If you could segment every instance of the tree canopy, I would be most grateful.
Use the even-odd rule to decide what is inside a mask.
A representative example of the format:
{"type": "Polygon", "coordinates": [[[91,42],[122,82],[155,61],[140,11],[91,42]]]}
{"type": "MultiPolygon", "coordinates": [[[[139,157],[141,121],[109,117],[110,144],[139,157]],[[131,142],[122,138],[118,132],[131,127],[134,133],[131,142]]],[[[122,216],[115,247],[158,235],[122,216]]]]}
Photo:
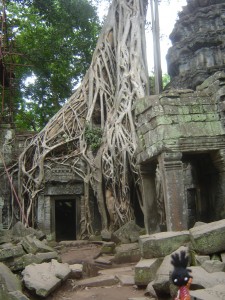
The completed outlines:
{"type": "Polygon", "coordinates": [[[21,54],[14,57],[14,63],[20,66],[14,68],[17,93],[14,98],[15,121],[18,127],[23,127],[27,129],[38,130],[42,128],[48,121],[59,109],[72,93],[78,83],[85,73],[91,61],[93,51],[95,47],[100,28],[100,23],[97,14],[96,8],[87,0],[14,0],[6,2],[7,6],[7,17],[8,31],[10,29],[9,42],[13,42],[14,48],[14,52],[21,54]]]}

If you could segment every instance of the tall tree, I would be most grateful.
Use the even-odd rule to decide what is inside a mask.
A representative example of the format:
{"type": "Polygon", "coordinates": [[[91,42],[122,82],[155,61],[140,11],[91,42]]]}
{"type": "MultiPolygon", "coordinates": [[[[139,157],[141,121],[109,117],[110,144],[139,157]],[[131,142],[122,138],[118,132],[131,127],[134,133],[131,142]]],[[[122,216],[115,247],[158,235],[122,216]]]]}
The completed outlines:
{"type": "Polygon", "coordinates": [[[100,27],[97,15],[96,8],[92,6],[88,0],[12,0],[7,3],[8,28],[12,30],[16,52],[24,55],[17,56],[16,60],[20,67],[15,69],[15,74],[20,93],[19,97],[17,97],[16,114],[16,120],[18,125],[24,125],[35,130],[41,129],[47,122],[60,108],[65,101],[72,93],[78,83],[85,73],[91,61],[93,51],[95,47],[100,27]],[[27,65],[23,67],[20,65],[27,65]]]}
{"type": "Polygon", "coordinates": [[[133,201],[139,201],[141,209],[142,204],[140,183],[137,179],[138,169],[135,159],[135,154],[137,146],[137,139],[135,129],[135,121],[133,117],[133,103],[148,93],[148,81],[145,38],[145,20],[147,5],[147,0],[113,0],[94,53],[91,64],[80,86],[61,109],[47,124],[44,128],[31,142],[19,158],[19,194],[25,208],[27,219],[31,218],[39,193],[44,187],[45,172],[50,169],[53,163],[67,166],[73,172],[82,178],[84,182],[83,213],[82,223],[83,236],[93,233],[90,215],[90,187],[94,191],[98,204],[103,229],[116,229],[130,220],[135,219],[133,201]]]}
{"type": "Polygon", "coordinates": [[[160,35],[159,16],[159,12],[158,8],[159,2],[158,0],[150,0],[151,17],[152,21],[153,42],[154,67],[155,87],[155,93],[158,94],[161,92],[163,87],[162,82],[162,78],[161,59],[160,40],[160,35]]]}

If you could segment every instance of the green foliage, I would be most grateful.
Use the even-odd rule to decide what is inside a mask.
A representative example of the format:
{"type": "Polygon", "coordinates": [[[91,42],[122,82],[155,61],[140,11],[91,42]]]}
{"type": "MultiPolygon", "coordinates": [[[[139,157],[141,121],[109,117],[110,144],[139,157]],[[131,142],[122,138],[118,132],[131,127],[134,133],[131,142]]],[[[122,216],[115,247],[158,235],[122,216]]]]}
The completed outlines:
{"type": "Polygon", "coordinates": [[[27,65],[26,66],[15,69],[15,75],[19,86],[20,96],[16,110],[16,123],[19,124],[24,115],[29,115],[33,114],[35,117],[35,122],[27,124],[28,128],[41,129],[48,121],[59,109],[72,93],[74,89],[84,75],[91,61],[93,52],[95,48],[100,27],[97,15],[96,8],[92,6],[88,0],[13,0],[8,2],[7,6],[8,26],[12,30],[16,51],[23,54],[17,58],[19,64],[27,65]],[[27,78],[34,79],[27,82],[27,78]]]}
{"type": "Polygon", "coordinates": [[[85,131],[84,133],[85,139],[87,143],[88,147],[89,145],[93,151],[97,151],[97,150],[100,146],[102,142],[102,132],[101,128],[97,127],[91,127],[90,125],[86,125],[85,131]]]}
{"type": "MultiPolygon", "coordinates": [[[[150,83],[150,94],[155,94],[155,79],[154,75],[152,75],[149,77],[150,83]]],[[[167,85],[168,84],[170,83],[170,76],[167,74],[163,74],[162,78],[163,88],[164,89],[167,85]]]]}

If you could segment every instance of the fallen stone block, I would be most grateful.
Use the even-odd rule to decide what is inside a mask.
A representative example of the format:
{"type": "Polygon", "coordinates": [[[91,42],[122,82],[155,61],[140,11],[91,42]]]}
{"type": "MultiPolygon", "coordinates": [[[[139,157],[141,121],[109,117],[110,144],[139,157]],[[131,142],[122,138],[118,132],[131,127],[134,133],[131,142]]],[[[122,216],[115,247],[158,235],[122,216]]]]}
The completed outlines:
{"type": "Polygon", "coordinates": [[[135,284],[134,275],[127,275],[123,274],[120,274],[116,275],[116,277],[119,281],[122,286],[130,286],[135,284]]]}
{"type": "Polygon", "coordinates": [[[172,265],[171,264],[171,256],[169,255],[163,259],[163,261],[158,270],[156,273],[155,280],[154,280],[152,285],[158,297],[170,296],[170,286],[171,284],[170,279],[170,275],[173,269],[172,265]]]}
{"type": "Polygon", "coordinates": [[[197,265],[201,266],[205,261],[210,260],[210,256],[208,255],[195,255],[195,258],[197,265]]]}
{"type": "Polygon", "coordinates": [[[53,259],[59,260],[59,257],[57,253],[58,252],[53,251],[49,252],[37,253],[36,256],[37,258],[39,263],[48,262],[49,262],[53,259]]]}
{"type": "Polygon", "coordinates": [[[225,285],[225,272],[221,272],[209,273],[201,267],[199,266],[195,266],[197,267],[190,267],[190,268],[192,271],[191,275],[193,276],[192,287],[192,289],[199,289],[210,288],[214,286],[222,284],[225,285]]]}
{"type": "Polygon", "coordinates": [[[20,281],[11,271],[7,266],[2,263],[0,263],[0,299],[5,300],[13,300],[11,299],[20,300],[28,300],[28,299],[22,292],[22,286],[20,281]],[[20,298],[16,296],[18,296],[19,294],[20,298]]]}
{"type": "Polygon", "coordinates": [[[113,254],[115,251],[115,243],[113,242],[104,242],[102,245],[102,247],[100,253],[103,254],[113,254]]]}
{"type": "Polygon", "coordinates": [[[6,260],[10,258],[22,256],[26,253],[25,252],[22,246],[21,245],[17,245],[15,246],[11,244],[7,246],[0,250],[0,261],[2,261],[6,260]]]}
{"type": "Polygon", "coordinates": [[[114,285],[118,283],[118,279],[113,275],[101,275],[99,276],[93,277],[81,280],[77,282],[77,284],[78,286],[89,287],[109,286],[110,286],[114,285]]]}
{"type": "Polygon", "coordinates": [[[132,243],[137,242],[140,234],[140,233],[144,230],[136,224],[135,221],[131,220],[116,231],[112,234],[112,240],[116,242],[117,243],[132,243]]]}
{"type": "Polygon", "coordinates": [[[52,260],[50,263],[34,264],[28,266],[22,271],[23,281],[27,289],[34,291],[37,295],[42,297],[46,297],[60,285],[62,281],[66,280],[70,276],[71,270],[68,264],[59,263],[55,260],[52,260]]]}
{"type": "Polygon", "coordinates": [[[42,253],[45,252],[54,252],[54,249],[50,247],[43,242],[39,240],[34,236],[27,236],[22,239],[21,243],[23,247],[27,253],[31,253],[36,254],[38,252],[42,253]]]}
{"type": "Polygon", "coordinates": [[[208,288],[194,291],[190,291],[191,299],[194,300],[224,300],[225,298],[225,285],[218,285],[211,288],[208,288]]]}
{"type": "Polygon", "coordinates": [[[17,239],[23,237],[27,236],[28,235],[32,235],[36,237],[36,238],[41,240],[45,238],[45,234],[40,230],[37,230],[31,227],[26,228],[23,224],[23,223],[19,221],[13,226],[12,231],[13,236],[17,239]]]}
{"type": "Polygon", "coordinates": [[[5,244],[3,243],[8,243],[12,241],[12,235],[11,230],[6,230],[0,229],[0,245],[5,244]]]}
{"type": "MultiPolygon", "coordinates": [[[[11,300],[29,300],[29,298],[28,298],[20,291],[13,291],[15,292],[11,292],[9,293],[10,299],[11,300]]],[[[1,299],[7,300],[7,298],[0,298],[1,299]]]]}
{"type": "Polygon", "coordinates": [[[10,269],[15,272],[18,271],[22,270],[27,266],[33,263],[39,263],[39,261],[35,254],[28,253],[30,254],[26,254],[18,258],[16,258],[8,263],[7,264],[10,269]]]}
{"type": "Polygon", "coordinates": [[[18,271],[22,270],[27,266],[34,263],[39,264],[45,262],[49,262],[53,259],[58,259],[58,254],[55,252],[48,252],[44,253],[38,253],[35,255],[36,254],[29,253],[17,258],[13,258],[15,259],[7,263],[8,267],[13,271],[18,271]]]}
{"type": "Polygon", "coordinates": [[[143,258],[154,258],[167,256],[176,250],[180,247],[183,246],[189,242],[190,240],[188,231],[182,231],[180,232],[162,232],[150,235],[146,235],[142,236],[139,237],[139,244],[141,252],[143,258]]]}
{"type": "Polygon", "coordinates": [[[81,264],[72,264],[74,265],[69,265],[70,269],[71,269],[70,278],[73,278],[78,279],[82,278],[83,274],[83,265],[81,264]]]}
{"type": "Polygon", "coordinates": [[[213,222],[192,228],[189,230],[190,234],[190,239],[194,249],[197,253],[204,254],[211,254],[225,251],[225,219],[219,221],[213,222]]]}
{"type": "Polygon", "coordinates": [[[128,263],[137,262],[140,260],[141,256],[140,248],[139,247],[138,243],[132,243],[130,244],[123,244],[115,248],[115,256],[114,261],[117,263],[128,263]]]}
{"type": "Polygon", "coordinates": [[[204,261],[202,265],[201,265],[203,269],[205,269],[208,273],[221,272],[225,271],[225,263],[217,260],[207,260],[205,261],[204,261]]]}
{"type": "Polygon", "coordinates": [[[114,260],[114,256],[108,256],[106,257],[100,257],[96,259],[95,258],[95,263],[107,266],[110,265],[112,265],[112,260],[114,260]]]}
{"type": "Polygon", "coordinates": [[[132,274],[132,275],[134,274],[134,270],[135,266],[124,266],[126,267],[113,268],[102,270],[99,271],[98,274],[105,275],[114,274],[112,275],[122,274],[120,273],[130,275],[132,274]]]}
{"type": "Polygon", "coordinates": [[[155,275],[159,267],[162,262],[162,259],[154,258],[156,259],[143,259],[138,262],[138,263],[135,267],[135,284],[138,286],[147,286],[149,283],[155,279],[155,275]]]}

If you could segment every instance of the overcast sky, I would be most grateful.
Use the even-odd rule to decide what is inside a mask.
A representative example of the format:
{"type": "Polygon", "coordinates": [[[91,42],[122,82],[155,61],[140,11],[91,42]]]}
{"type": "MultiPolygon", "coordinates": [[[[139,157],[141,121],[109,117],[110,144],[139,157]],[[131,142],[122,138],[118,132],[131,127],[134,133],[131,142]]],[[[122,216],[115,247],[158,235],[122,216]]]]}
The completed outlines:
{"type": "MultiPolygon", "coordinates": [[[[169,36],[173,29],[174,25],[176,21],[178,12],[182,10],[182,7],[186,5],[186,0],[169,0],[171,1],[164,0],[159,6],[160,31],[160,35],[162,36],[161,41],[161,55],[162,69],[163,73],[167,73],[167,68],[166,59],[165,57],[167,53],[168,48],[172,45],[169,39],[169,36]]],[[[148,57],[149,72],[153,71],[153,67],[152,48],[151,50],[152,44],[152,37],[150,32],[146,30],[146,34],[148,57]]],[[[148,15],[150,15],[149,12],[148,15]]]]}
{"type": "MultiPolygon", "coordinates": [[[[169,38],[169,36],[173,29],[177,16],[178,12],[182,10],[182,6],[186,6],[186,0],[162,0],[159,6],[160,27],[161,43],[161,52],[162,66],[162,70],[163,74],[167,72],[167,66],[165,57],[168,49],[171,45],[169,38]]],[[[148,30],[146,32],[147,50],[147,54],[149,73],[153,72],[154,67],[153,62],[152,38],[151,32],[152,31],[148,30]]],[[[107,14],[108,10],[108,6],[107,1],[101,4],[99,8],[99,12],[100,18],[107,14]]],[[[148,12],[147,17],[147,21],[150,21],[150,12],[148,12]]]]}

